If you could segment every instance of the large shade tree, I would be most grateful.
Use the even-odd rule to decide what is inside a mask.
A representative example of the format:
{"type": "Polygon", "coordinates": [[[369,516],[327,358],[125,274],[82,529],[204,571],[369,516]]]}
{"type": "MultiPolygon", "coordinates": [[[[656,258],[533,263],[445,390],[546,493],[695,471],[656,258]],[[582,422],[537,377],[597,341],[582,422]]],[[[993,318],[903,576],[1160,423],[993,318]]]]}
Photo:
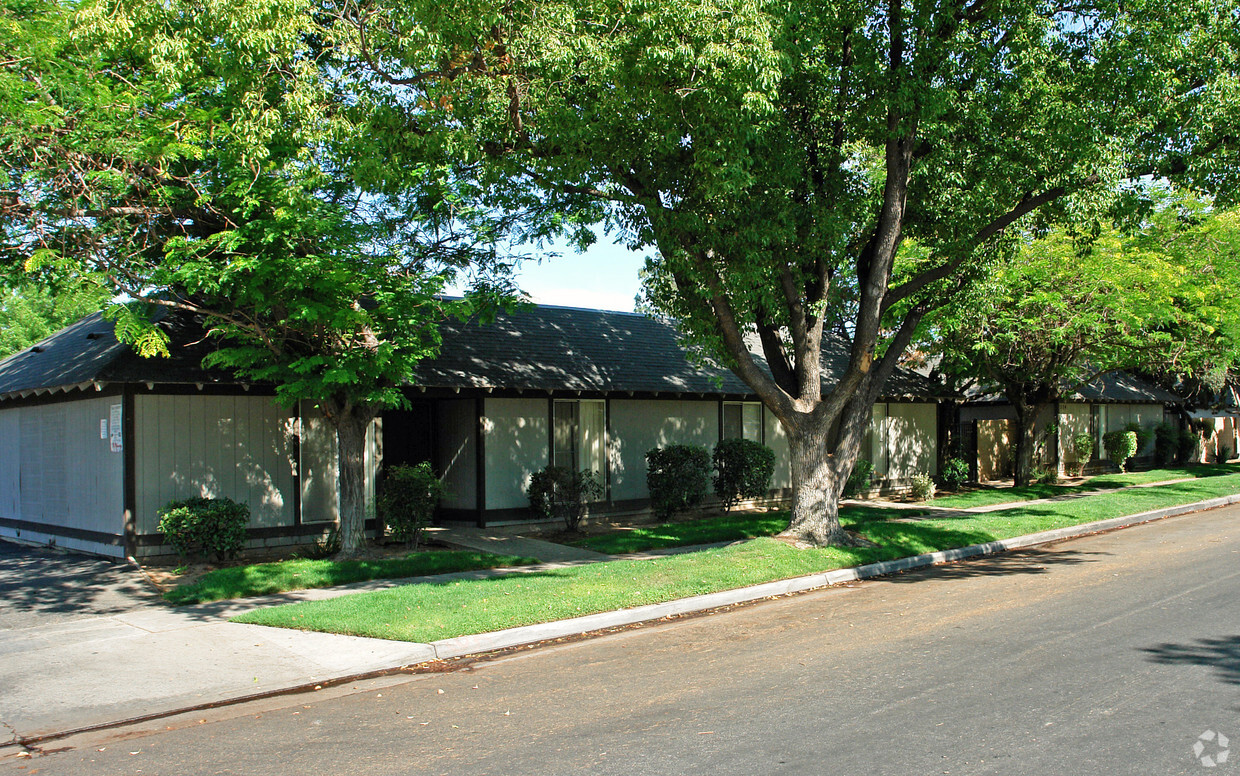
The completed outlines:
{"type": "Polygon", "coordinates": [[[433,112],[376,98],[365,81],[346,78],[348,42],[337,39],[320,7],[296,1],[59,3],[52,0],[9,0],[0,19],[6,54],[0,65],[0,143],[5,167],[0,208],[5,264],[36,275],[100,277],[127,301],[110,309],[120,335],[148,356],[165,353],[168,342],[150,314],[161,307],[197,317],[219,344],[209,363],[270,384],[285,403],[307,400],[320,408],[337,435],[342,553],[357,553],[364,536],[364,441],[367,428],[380,409],[402,403],[401,389],[417,360],[435,352],[442,318],[487,310],[507,297],[507,283],[495,245],[507,225],[495,212],[469,208],[469,182],[435,131],[433,112]],[[441,296],[460,270],[472,272],[478,292],[461,301],[441,296]]]}
{"type": "Polygon", "coordinates": [[[1109,227],[1097,235],[1070,235],[1061,230],[1024,242],[1015,260],[997,269],[937,313],[927,332],[939,357],[938,369],[949,377],[1001,393],[1015,409],[1015,484],[1028,485],[1033,467],[1038,423],[1055,404],[1106,372],[1128,370],[1180,380],[1225,374],[1234,364],[1240,344],[1240,302],[1234,292],[1240,281],[1240,222],[1236,211],[1216,212],[1191,202],[1170,203],[1155,213],[1138,233],[1128,235],[1109,227]]]}
{"type": "Polygon", "coordinates": [[[678,322],[686,338],[731,368],[780,420],[790,443],[794,491],[789,537],[815,544],[855,542],[838,524],[837,499],[859,453],[875,400],[926,315],[1010,253],[1013,227],[1030,217],[1085,219],[1102,210],[1123,181],[1147,174],[1176,175],[1215,189],[1237,182],[1237,7],[1221,0],[1018,2],[901,0],[849,3],[747,0],[509,0],[452,6],[426,0],[362,0],[343,9],[366,70],[395,94],[450,107],[461,128],[512,182],[502,193],[533,192],[603,204],[608,222],[631,245],[658,249],[647,269],[649,302],[678,322]],[[821,341],[834,330],[849,339],[849,362],[841,374],[823,374],[821,341]]]}

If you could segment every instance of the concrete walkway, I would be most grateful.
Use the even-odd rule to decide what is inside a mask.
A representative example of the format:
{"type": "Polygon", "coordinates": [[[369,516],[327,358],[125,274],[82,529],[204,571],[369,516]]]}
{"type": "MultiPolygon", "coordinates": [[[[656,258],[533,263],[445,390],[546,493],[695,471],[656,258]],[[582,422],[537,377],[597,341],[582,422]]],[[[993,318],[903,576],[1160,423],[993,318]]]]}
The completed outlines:
{"type": "MultiPolygon", "coordinates": [[[[1239,496],[1037,535],[852,569],[848,569],[648,606],[425,644],[417,644],[227,623],[226,618],[244,611],[280,603],[326,598],[414,582],[435,582],[517,573],[530,568],[481,571],[405,580],[380,580],[341,587],[177,608],[137,599],[128,609],[0,629],[0,755],[6,743],[29,742],[70,732],[299,688],[311,689],[318,683],[340,681],[436,659],[481,652],[799,591],[955,559],[993,553],[1240,501],[1239,496]]],[[[534,539],[453,528],[444,539],[460,546],[556,560],[535,569],[606,560],[607,556],[534,539]]],[[[652,552],[630,557],[657,557],[668,552],[652,552]]]]}
{"type": "Polygon", "coordinates": [[[541,562],[571,565],[609,560],[610,556],[585,549],[559,544],[519,535],[503,533],[466,525],[455,525],[450,527],[438,527],[428,530],[428,536],[439,542],[460,548],[493,553],[537,558],[541,562]]]}

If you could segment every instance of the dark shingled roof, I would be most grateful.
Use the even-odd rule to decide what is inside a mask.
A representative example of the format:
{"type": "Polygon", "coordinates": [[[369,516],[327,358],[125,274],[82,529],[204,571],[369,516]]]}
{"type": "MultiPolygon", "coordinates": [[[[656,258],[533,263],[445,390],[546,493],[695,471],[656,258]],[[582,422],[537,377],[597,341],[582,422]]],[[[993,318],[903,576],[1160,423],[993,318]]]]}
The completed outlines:
{"type": "Polygon", "coordinates": [[[227,374],[202,370],[201,361],[211,348],[211,344],[203,341],[203,329],[188,316],[156,314],[157,323],[171,337],[169,358],[142,358],[127,345],[117,342],[113,323],[95,313],[28,348],[0,361],[0,398],[36,391],[41,392],[74,389],[97,383],[128,383],[152,381],[163,383],[205,383],[234,382],[227,374]]]}
{"type": "MultiPolygon", "coordinates": [[[[540,306],[500,315],[491,323],[449,321],[442,325],[443,341],[440,357],[420,363],[410,384],[430,388],[482,388],[603,392],[680,393],[750,396],[753,391],[727,369],[696,364],[680,344],[674,326],[639,314],[547,306],[540,306]]],[[[174,313],[160,316],[158,324],[170,333],[172,358],[142,358],[115,339],[113,325],[96,313],[52,336],[37,345],[0,362],[0,399],[34,391],[67,390],[108,382],[211,383],[235,382],[222,373],[203,370],[199,364],[213,345],[203,340],[203,328],[192,316],[174,313]]],[[[957,395],[911,370],[898,369],[884,390],[884,399],[915,398],[952,398],[957,395]]],[[[824,348],[825,369],[842,371],[848,360],[847,342],[831,341],[824,348]]]]}
{"type": "MultiPolygon", "coordinates": [[[[702,393],[747,396],[754,392],[728,369],[696,364],[679,342],[676,329],[670,324],[639,314],[550,306],[540,306],[498,316],[492,324],[449,322],[442,327],[443,343],[440,357],[419,364],[412,384],[429,387],[481,387],[547,390],[662,392],[702,393]]],[[[956,394],[909,370],[898,369],[884,390],[884,398],[952,398],[956,394]]],[[[847,343],[832,340],[824,348],[824,367],[842,372],[848,361],[847,343]]]]}
{"type": "MultiPolygon", "coordinates": [[[[1152,403],[1167,404],[1182,403],[1182,398],[1126,372],[1108,372],[1097,377],[1074,392],[1063,397],[1063,401],[1071,402],[1104,403],[1152,403]]],[[[1007,403],[1007,397],[991,388],[981,388],[970,392],[970,401],[976,403],[1007,403]]]]}

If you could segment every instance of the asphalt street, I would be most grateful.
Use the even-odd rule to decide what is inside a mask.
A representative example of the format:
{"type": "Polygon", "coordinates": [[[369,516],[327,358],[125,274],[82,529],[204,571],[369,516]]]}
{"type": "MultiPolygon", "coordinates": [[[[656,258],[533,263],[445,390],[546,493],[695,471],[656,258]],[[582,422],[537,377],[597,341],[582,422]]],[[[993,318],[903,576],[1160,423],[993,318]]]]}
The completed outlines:
{"type": "Polygon", "coordinates": [[[1035,551],[965,562],[559,645],[535,648],[438,672],[421,673],[56,742],[41,756],[0,759],[0,766],[15,773],[68,774],[617,774],[1133,774],[1240,773],[1240,752],[1232,762],[1219,734],[1240,743],[1240,510],[1232,507],[1072,541],[1035,551]]]}

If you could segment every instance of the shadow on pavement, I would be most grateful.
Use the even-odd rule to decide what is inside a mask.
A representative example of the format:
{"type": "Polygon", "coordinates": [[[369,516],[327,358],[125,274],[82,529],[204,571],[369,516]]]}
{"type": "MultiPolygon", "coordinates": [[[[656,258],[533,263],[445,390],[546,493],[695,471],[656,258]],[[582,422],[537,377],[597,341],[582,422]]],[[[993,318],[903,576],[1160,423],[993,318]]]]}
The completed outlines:
{"type": "Polygon", "coordinates": [[[1018,574],[1045,574],[1051,566],[1072,565],[1100,560],[1097,556],[1105,556],[1111,553],[1068,550],[1058,551],[1046,550],[1010,553],[949,563],[911,571],[891,576],[888,581],[900,583],[917,582],[930,577],[941,579],[953,579],[1018,574]]]}
{"type": "Polygon", "coordinates": [[[1165,643],[1141,649],[1151,662],[1169,665],[1179,664],[1211,667],[1219,681],[1228,684],[1240,684],[1240,636],[1226,636],[1222,637],[1199,639],[1192,643],[1186,644],[1165,643]]]}
{"type": "Polygon", "coordinates": [[[93,616],[118,614],[161,602],[138,571],[127,566],[89,557],[27,547],[0,541],[0,628],[23,628],[73,616],[93,616]]]}

